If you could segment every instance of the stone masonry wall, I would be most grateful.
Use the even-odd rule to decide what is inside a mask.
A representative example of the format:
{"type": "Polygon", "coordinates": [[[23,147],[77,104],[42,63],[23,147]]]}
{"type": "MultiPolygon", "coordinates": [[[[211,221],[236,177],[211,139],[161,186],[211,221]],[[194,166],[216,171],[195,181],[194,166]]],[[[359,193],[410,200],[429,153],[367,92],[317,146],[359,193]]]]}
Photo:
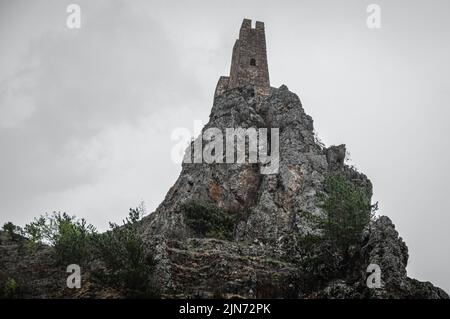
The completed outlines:
{"type": "Polygon", "coordinates": [[[254,29],[251,25],[251,20],[244,18],[239,35],[239,39],[237,39],[233,48],[232,60],[229,78],[224,76],[220,78],[217,86],[215,96],[219,95],[226,91],[237,87],[252,86],[255,90],[255,95],[268,95],[270,92],[270,85],[266,49],[265,30],[263,22],[256,21],[254,29]]]}

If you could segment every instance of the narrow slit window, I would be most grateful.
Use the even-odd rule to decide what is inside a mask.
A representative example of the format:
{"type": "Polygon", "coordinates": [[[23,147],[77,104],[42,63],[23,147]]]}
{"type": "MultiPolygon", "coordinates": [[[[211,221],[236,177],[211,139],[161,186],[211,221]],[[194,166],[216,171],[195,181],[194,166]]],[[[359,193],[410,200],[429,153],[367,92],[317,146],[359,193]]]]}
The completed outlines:
{"type": "Polygon", "coordinates": [[[256,66],[256,61],[253,57],[251,60],[250,58],[250,65],[252,66],[256,66]]]}

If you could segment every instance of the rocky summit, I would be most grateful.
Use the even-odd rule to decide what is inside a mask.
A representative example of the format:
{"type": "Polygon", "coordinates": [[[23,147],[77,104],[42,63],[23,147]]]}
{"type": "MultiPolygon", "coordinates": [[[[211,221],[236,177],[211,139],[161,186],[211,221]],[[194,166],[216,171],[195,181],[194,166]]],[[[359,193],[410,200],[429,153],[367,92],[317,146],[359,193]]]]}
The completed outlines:
{"type": "Polygon", "coordinates": [[[306,255],[315,254],[322,248],[320,243],[302,245],[302,238],[307,238],[319,231],[311,220],[311,216],[324,214],[323,209],[318,202],[318,195],[325,192],[324,183],[328,175],[341,174],[370,198],[372,194],[372,184],[366,176],[345,164],[345,145],[325,147],[315,138],[312,118],[306,114],[297,95],[291,92],[284,85],[279,88],[272,88],[269,96],[261,102],[256,99],[250,88],[238,88],[230,90],[215,98],[209,122],[204,128],[215,127],[224,129],[230,127],[276,127],[280,129],[280,153],[279,174],[264,175],[260,173],[259,164],[184,164],[180,176],[156,211],[142,221],[142,232],[146,240],[155,242],[159,278],[167,297],[210,298],[215,296],[253,298],[448,298],[445,292],[429,283],[407,278],[408,249],[389,218],[385,216],[374,217],[361,234],[360,240],[352,247],[350,256],[336,256],[336,260],[351,259],[351,267],[342,270],[336,262],[336,273],[328,270],[323,272],[335,274],[316,283],[309,283],[314,276],[300,265],[306,255]],[[210,203],[219,210],[236,217],[231,239],[198,238],[186,224],[186,204],[191,203],[210,203]],[[381,288],[367,288],[367,267],[371,264],[379,265],[381,272],[381,288]]]}
{"type": "MultiPolygon", "coordinates": [[[[131,285],[135,294],[152,286],[152,296],[164,298],[450,298],[445,292],[428,282],[421,282],[407,277],[408,249],[389,217],[376,215],[377,205],[371,202],[372,184],[364,174],[347,165],[345,145],[325,147],[316,137],[312,118],[305,113],[299,97],[284,85],[278,88],[270,87],[265,46],[264,24],[259,21],[253,29],[249,20],[244,21],[234,48],[230,77],[220,77],[208,122],[201,133],[214,129],[216,138],[205,138],[203,133],[185,151],[190,156],[196,144],[214,153],[215,162],[184,161],[180,176],[156,211],[139,220],[115,227],[107,233],[78,237],[75,245],[68,245],[74,237],[73,232],[57,232],[53,245],[32,242],[33,228],[28,227],[28,235],[18,235],[12,231],[0,233],[0,285],[5,288],[5,295],[38,298],[128,298],[131,285]],[[218,131],[224,136],[229,128],[255,131],[261,137],[260,129],[277,129],[277,141],[267,137],[272,164],[276,164],[276,172],[264,173],[265,162],[249,162],[250,150],[243,163],[233,159],[240,147],[233,143],[233,158],[225,151],[220,152],[210,145],[217,145],[218,131]],[[80,289],[69,289],[66,283],[67,249],[84,259],[82,266],[82,283],[80,289]],[[55,260],[55,250],[60,258],[55,260]]],[[[248,151],[251,146],[251,138],[247,135],[243,143],[248,151]]],[[[77,224],[71,228],[85,230],[84,224],[77,224]]],[[[65,225],[73,225],[70,220],[63,219],[65,225]]]]}

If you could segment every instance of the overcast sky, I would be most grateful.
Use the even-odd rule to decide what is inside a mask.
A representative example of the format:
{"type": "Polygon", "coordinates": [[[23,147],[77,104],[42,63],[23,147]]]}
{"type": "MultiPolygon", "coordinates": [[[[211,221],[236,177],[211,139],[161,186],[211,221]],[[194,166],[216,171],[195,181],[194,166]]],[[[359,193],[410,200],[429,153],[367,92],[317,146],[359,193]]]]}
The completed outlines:
{"type": "Polygon", "coordinates": [[[351,163],[370,178],[374,185],[374,200],[380,203],[380,213],[390,216],[410,250],[409,275],[422,280],[429,280],[450,292],[450,212],[448,208],[450,148],[449,142],[450,98],[450,33],[450,1],[400,0],[229,1],[122,1],[108,0],[34,1],[0,0],[0,224],[9,221],[22,225],[44,212],[63,211],[85,218],[103,231],[110,221],[119,222],[130,208],[143,200],[149,213],[154,210],[178,176],[181,167],[171,161],[171,132],[178,127],[192,128],[194,120],[207,121],[212,104],[214,89],[219,76],[229,74],[231,51],[243,17],[265,21],[270,78],[272,86],[286,85],[299,96],[307,113],[314,118],[316,130],[327,145],[345,143],[351,155],[351,163]],[[82,29],[68,29],[66,8],[71,2],[81,5],[82,29]],[[368,29],[366,8],[371,2],[381,5],[381,29],[368,29]]]}

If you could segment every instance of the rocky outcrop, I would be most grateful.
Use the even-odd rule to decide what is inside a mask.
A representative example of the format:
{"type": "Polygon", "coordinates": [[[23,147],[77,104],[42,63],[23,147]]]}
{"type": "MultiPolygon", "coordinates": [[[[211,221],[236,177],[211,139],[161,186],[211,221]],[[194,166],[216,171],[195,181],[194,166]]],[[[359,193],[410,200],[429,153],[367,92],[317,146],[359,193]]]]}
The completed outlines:
{"type": "MultiPolygon", "coordinates": [[[[227,128],[279,128],[279,169],[277,174],[261,174],[261,163],[227,164],[185,163],[178,179],[156,211],[143,219],[140,225],[140,234],[152,252],[156,268],[154,274],[164,298],[268,298],[449,298],[445,292],[429,283],[420,282],[407,277],[408,249],[388,217],[382,216],[375,219],[366,227],[359,242],[353,245],[345,256],[338,251],[330,251],[336,264],[330,263],[323,276],[318,281],[301,261],[331,247],[322,244],[304,244],[310,235],[320,235],[321,231],[311,220],[311,216],[323,216],[324,212],[318,202],[325,189],[325,180],[328,175],[338,172],[370,198],[372,194],[372,184],[366,176],[345,164],[346,145],[325,147],[316,140],[312,118],[306,114],[298,97],[282,85],[264,98],[256,97],[251,87],[241,87],[220,92],[215,97],[209,121],[204,129],[217,128],[223,131],[227,128]],[[235,225],[231,240],[201,238],[187,225],[184,205],[189,202],[206,203],[235,218],[235,225]],[[377,264],[381,271],[381,286],[373,289],[367,286],[367,266],[377,264]]],[[[50,247],[38,246],[31,254],[24,246],[24,240],[8,238],[6,233],[0,233],[0,286],[13,277],[22,289],[22,296],[36,298],[123,298],[123,293],[90,280],[91,270],[96,268],[95,264],[86,265],[83,289],[72,292],[65,288],[66,271],[53,262],[50,247]]],[[[196,140],[205,147],[208,141],[196,140]]]]}
{"type": "Polygon", "coordinates": [[[256,240],[264,242],[281,243],[286,236],[292,232],[307,233],[310,229],[304,213],[320,214],[317,204],[316,194],[322,190],[324,178],[330,170],[343,170],[356,182],[364,186],[371,195],[371,182],[363,175],[344,166],[345,146],[322,148],[315,140],[312,118],[305,113],[298,97],[285,86],[276,89],[272,88],[272,93],[267,99],[260,101],[255,98],[251,88],[236,88],[216,97],[206,129],[213,127],[223,130],[227,128],[280,128],[280,153],[279,174],[267,175],[260,174],[259,164],[184,164],[179,178],[155,213],[151,215],[145,223],[145,235],[169,233],[179,236],[190,236],[184,225],[180,205],[191,200],[212,202],[221,208],[242,214],[245,218],[237,227],[236,240],[256,240]]]}
{"type": "Polygon", "coordinates": [[[211,239],[204,239],[192,238],[185,241],[168,241],[166,248],[167,264],[170,270],[170,281],[166,281],[165,297],[182,298],[267,298],[296,297],[296,292],[291,276],[295,271],[295,266],[291,263],[277,259],[271,250],[262,245],[256,244],[249,244],[211,239]]]}
{"type": "Polygon", "coordinates": [[[243,219],[237,227],[236,240],[260,241],[273,244],[281,244],[292,232],[306,234],[312,230],[305,215],[310,214],[320,214],[321,209],[317,205],[317,194],[322,191],[324,178],[331,171],[340,170],[361,187],[371,196],[372,186],[366,176],[344,165],[345,145],[324,148],[316,142],[312,118],[305,113],[298,97],[284,86],[277,89],[272,88],[272,93],[266,100],[258,101],[253,95],[250,88],[236,88],[216,97],[209,122],[204,129],[214,127],[223,130],[227,128],[279,128],[280,161],[278,174],[266,175],[261,174],[259,164],[184,164],[179,178],[157,210],[145,222],[144,232],[147,237],[157,234],[168,234],[180,237],[189,236],[189,231],[185,228],[182,211],[179,206],[189,200],[212,202],[222,209],[241,214],[243,219]]]}
{"type": "MultiPolygon", "coordinates": [[[[333,277],[324,285],[302,286],[310,274],[298,272],[298,260],[304,252],[305,247],[294,247],[293,238],[301,238],[320,231],[311,223],[311,216],[324,214],[318,203],[318,194],[323,193],[325,176],[338,171],[371,198],[373,185],[365,175],[345,165],[346,145],[325,147],[316,141],[312,118],[305,113],[299,98],[284,85],[277,89],[272,88],[269,96],[263,100],[255,98],[251,88],[238,88],[222,92],[215,97],[209,121],[203,130],[214,127],[225,132],[225,128],[279,128],[280,148],[279,174],[265,175],[260,173],[260,164],[184,164],[180,176],[156,211],[144,220],[142,226],[143,236],[150,241],[154,238],[164,242],[164,267],[159,268],[165,277],[165,294],[170,297],[211,297],[217,294],[215,281],[221,283],[220,294],[224,296],[258,297],[264,295],[258,291],[271,291],[280,297],[293,296],[308,298],[447,298],[446,292],[427,283],[420,283],[407,277],[406,270],[408,250],[389,218],[382,216],[372,222],[362,236],[360,245],[353,247],[351,266],[343,272],[339,278],[333,277]],[[191,201],[212,203],[225,211],[239,215],[232,242],[203,239],[193,239],[193,234],[184,221],[183,203],[191,201]],[[379,289],[369,289],[366,284],[367,268],[371,264],[380,265],[382,285],[379,289]],[[261,288],[265,285],[257,280],[271,276],[277,288],[261,288]],[[279,290],[280,286],[292,288],[279,290]],[[254,289],[259,284],[260,290],[254,289]]],[[[203,148],[208,143],[203,140],[203,148]]]]}
{"type": "Polygon", "coordinates": [[[65,269],[56,265],[53,259],[51,248],[44,245],[37,245],[34,247],[27,246],[27,241],[23,238],[17,236],[13,239],[7,232],[0,232],[0,294],[4,291],[8,281],[14,281],[16,288],[11,293],[13,297],[17,297],[30,298],[34,297],[45,298],[60,298],[69,292],[64,290],[66,283],[65,269]]]}

